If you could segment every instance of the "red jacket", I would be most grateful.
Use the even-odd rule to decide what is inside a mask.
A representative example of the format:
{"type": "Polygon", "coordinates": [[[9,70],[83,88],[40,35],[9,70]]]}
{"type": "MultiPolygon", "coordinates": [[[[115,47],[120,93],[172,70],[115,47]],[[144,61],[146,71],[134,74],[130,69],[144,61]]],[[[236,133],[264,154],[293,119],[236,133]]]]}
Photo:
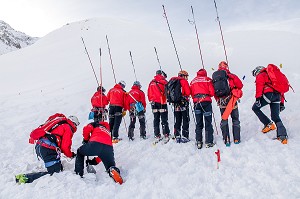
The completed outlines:
{"type": "Polygon", "coordinates": [[[213,85],[212,80],[211,78],[207,77],[207,73],[205,70],[201,70],[197,72],[197,77],[196,77],[191,81],[190,85],[192,98],[194,103],[199,102],[203,102],[205,101],[212,102],[211,97],[215,96],[214,95],[214,89],[213,85]],[[196,96],[196,95],[206,95],[201,98],[197,97],[196,96]]]}
{"type": "Polygon", "coordinates": [[[62,124],[57,127],[52,131],[51,130],[51,134],[53,134],[56,136],[57,140],[58,147],[60,147],[62,153],[64,153],[67,157],[71,158],[72,156],[71,148],[72,142],[72,138],[77,129],[76,125],[72,124],[74,123],[70,121],[70,123],[68,120],[68,124],[62,124]]]}
{"type": "Polygon", "coordinates": [[[163,75],[156,75],[153,80],[149,83],[148,90],[148,94],[147,92],[148,98],[148,100],[151,102],[156,102],[162,104],[166,104],[165,87],[165,86],[168,82],[167,81],[163,75]]]}
{"type": "Polygon", "coordinates": [[[101,108],[105,108],[106,104],[107,106],[109,102],[108,99],[104,93],[102,93],[102,96],[100,91],[96,91],[98,92],[95,92],[91,99],[91,103],[93,107],[101,108]]]}
{"type": "Polygon", "coordinates": [[[110,103],[110,105],[119,106],[124,108],[126,98],[126,94],[127,95],[125,91],[122,87],[121,85],[117,84],[111,89],[110,89],[107,95],[107,97],[110,103]]]}
{"type": "MultiPolygon", "coordinates": [[[[255,98],[260,98],[265,93],[271,92],[275,92],[275,90],[271,87],[268,85],[272,85],[271,81],[266,71],[266,69],[264,69],[260,71],[260,72],[256,77],[256,82],[255,80],[256,86],[256,91],[255,98]]],[[[281,93],[281,102],[284,103],[284,95],[285,94],[281,93]]]]}
{"type": "Polygon", "coordinates": [[[182,96],[187,99],[188,99],[189,95],[190,97],[191,92],[189,84],[187,80],[182,77],[173,77],[169,80],[178,79],[180,80],[181,88],[182,96]]]}
{"type": "Polygon", "coordinates": [[[99,123],[93,122],[87,125],[83,128],[83,136],[84,140],[93,142],[97,142],[111,146],[112,146],[112,142],[110,130],[109,126],[110,125],[106,122],[103,121],[99,123]]]}
{"type": "Polygon", "coordinates": [[[128,94],[126,102],[127,110],[130,108],[130,104],[137,102],[135,101],[136,99],[139,103],[140,101],[146,110],[146,105],[145,96],[144,92],[141,90],[140,90],[139,86],[135,85],[134,84],[128,94]]]}

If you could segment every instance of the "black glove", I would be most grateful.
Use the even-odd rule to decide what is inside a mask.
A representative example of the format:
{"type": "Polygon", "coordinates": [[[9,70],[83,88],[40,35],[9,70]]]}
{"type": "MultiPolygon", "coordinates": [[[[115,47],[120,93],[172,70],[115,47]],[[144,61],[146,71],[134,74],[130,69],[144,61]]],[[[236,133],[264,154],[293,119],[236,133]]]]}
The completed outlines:
{"type": "Polygon", "coordinates": [[[87,159],[86,161],[86,165],[97,165],[98,164],[96,160],[96,157],[92,158],[94,159],[87,159]]]}
{"type": "Polygon", "coordinates": [[[282,112],[285,108],[284,103],[280,103],[280,112],[282,112]]]}
{"type": "Polygon", "coordinates": [[[261,98],[256,98],[256,99],[255,103],[257,107],[261,107],[261,101],[260,103],[261,98]]]}
{"type": "Polygon", "coordinates": [[[76,157],[76,153],[72,152],[72,158],[75,158],[76,157]]]}
{"type": "Polygon", "coordinates": [[[83,145],[89,142],[88,141],[88,140],[83,139],[82,143],[83,145]]]}

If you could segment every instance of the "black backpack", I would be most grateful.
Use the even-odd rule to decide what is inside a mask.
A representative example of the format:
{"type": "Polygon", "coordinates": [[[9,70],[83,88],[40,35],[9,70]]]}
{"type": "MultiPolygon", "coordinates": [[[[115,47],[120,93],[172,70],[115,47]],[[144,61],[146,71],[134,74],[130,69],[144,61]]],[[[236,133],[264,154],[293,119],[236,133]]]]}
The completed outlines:
{"type": "Polygon", "coordinates": [[[228,81],[228,76],[226,71],[224,70],[217,70],[219,71],[215,71],[212,76],[214,89],[215,91],[215,96],[220,97],[224,97],[229,95],[230,93],[230,89],[228,81]]]}
{"type": "Polygon", "coordinates": [[[167,100],[170,103],[178,103],[182,102],[183,97],[182,96],[181,88],[180,79],[174,78],[169,81],[167,85],[166,83],[166,89],[165,87],[167,100]]]}

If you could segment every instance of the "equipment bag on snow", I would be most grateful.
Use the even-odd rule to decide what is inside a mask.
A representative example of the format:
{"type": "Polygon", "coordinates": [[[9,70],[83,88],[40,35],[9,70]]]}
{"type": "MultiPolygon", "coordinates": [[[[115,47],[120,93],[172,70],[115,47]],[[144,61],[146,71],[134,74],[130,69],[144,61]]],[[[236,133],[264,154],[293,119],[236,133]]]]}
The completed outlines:
{"type": "Polygon", "coordinates": [[[288,91],[290,86],[287,78],[280,70],[276,65],[270,64],[269,64],[266,69],[266,71],[268,75],[271,82],[271,85],[268,85],[275,90],[280,93],[284,93],[288,91]]]}
{"type": "Polygon", "coordinates": [[[174,78],[169,81],[166,86],[166,93],[167,101],[170,103],[179,103],[181,102],[183,98],[181,88],[180,79],[178,79],[174,78]]]}
{"type": "Polygon", "coordinates": [[[212,76],[214,89],[215,91],[215,95],[218,97],[224,97],[229,95],[230,93],[230,89],[228,81],[228,76],[226,71],[224,70],[217,70],[219,71],[215,71],[212,76]]]}
{"type": "Polygon", "coordinates": [[[41,125],[37,128],[33,130],[30,134],[30,136],[29,143],[34,144],[34,141],[38,140],[42,137],[46,136],[47,134],[51,134],[52,129],[53,130],[60,125],[66,123],[68,123],[68,119],[65,115],[58,113],[56,113],[48,118],[48,119],[45,123],[41,125]]]}

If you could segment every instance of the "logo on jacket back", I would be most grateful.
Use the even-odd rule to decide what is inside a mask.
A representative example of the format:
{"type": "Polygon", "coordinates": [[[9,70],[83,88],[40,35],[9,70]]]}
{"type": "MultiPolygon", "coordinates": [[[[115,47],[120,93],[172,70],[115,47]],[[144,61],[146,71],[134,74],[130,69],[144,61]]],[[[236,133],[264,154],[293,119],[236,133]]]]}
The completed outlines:
{"type": "Polygon", "coordinates": [[[215,96],[220,97],[224,97],[229,95],[230,93],[230,89],[228,81],[228,76],[226,71],[224,70],[217,70],[219,71],[215,71],[212,76],[214,89],[215,91],[215,96]]]}

